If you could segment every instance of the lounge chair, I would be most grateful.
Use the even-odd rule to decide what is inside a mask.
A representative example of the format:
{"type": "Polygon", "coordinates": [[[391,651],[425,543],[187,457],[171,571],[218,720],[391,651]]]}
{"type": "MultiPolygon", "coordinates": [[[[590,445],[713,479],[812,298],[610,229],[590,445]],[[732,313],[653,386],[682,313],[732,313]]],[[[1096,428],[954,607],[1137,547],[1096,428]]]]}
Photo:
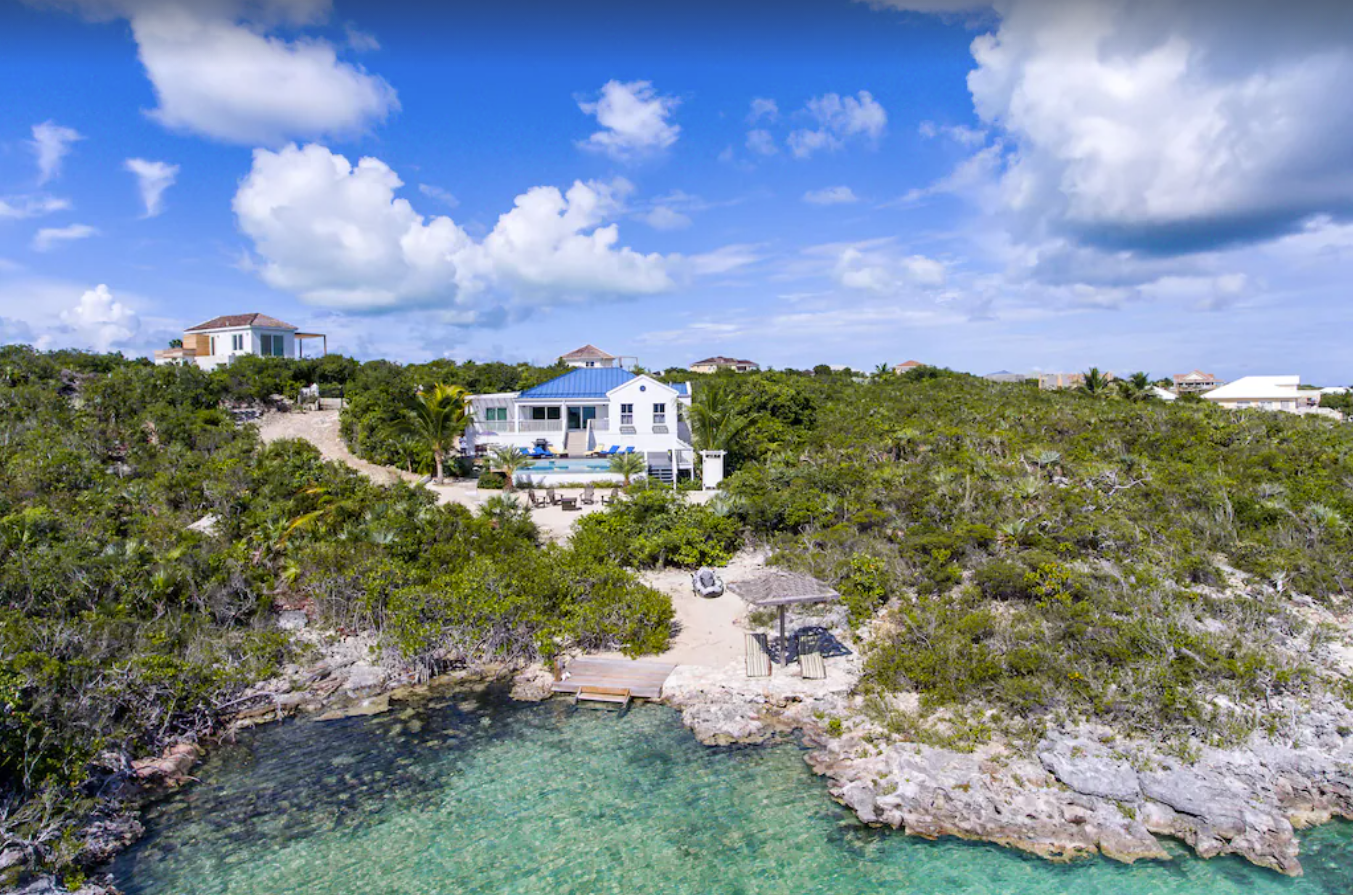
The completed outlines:
{"type": "Polygon", "coordinates": [[[584,504],[591,505],[595,503],[595,495],[594,497],[595,488],[593,484],[589,483],[585,485],[581,498],[581,503],[584,504]]]}
{"type": "Polygon", "coordinates": [[[604,453],[608,456],[614,455],[620,452],[620,445],[613,445],[604,453]]]}
{"type": "Polygon", "coordinates": [[[620,498],[620,493],[619,488],[612,488],[609,495],[603,495],[600,502],[604,505],[608,505],[616,503],[620,498]]]}
{"type": "Polygon", "coordinates": [[[819,650],[816,636],[808,636],[800,635],[797,639],[797,656],[802,679],[825,679],[827,675],[823,658],[819,650]]]}
{"type": "Polygon", "coordinates": [[[629,446],[622,452],[626,454],[631,454],[635,453],[635,446],[629,446]]]}
{"type": "Polygon", "coordinates": [[[560,503],[560,499],[556,494],[553,487],[546,488],[546,498],[549,505],[557,505],[560,503]]]}
{"type": "Polygon", "coordinates": [[[746,673],[749,678],[771,677],[771,657],[766,642],[767,638],[765,633],[757,634],[747,633],[745,637],[746,659],[746,673]]]}
{"type": "Polygon", "coordinates": [[[714,569],[707,567],[703,567],[692,575],[692,587],[695,595],[704,598],[711,598],[721,596],[724,592],[724,582],[714,569]]]}
{"type": "Polygon", "coordinates": [[[550,501],[548,497],[539,497],[533,488],[528,488],[527,494],[531,507],[536,508],[550,505],[550,501]]]}

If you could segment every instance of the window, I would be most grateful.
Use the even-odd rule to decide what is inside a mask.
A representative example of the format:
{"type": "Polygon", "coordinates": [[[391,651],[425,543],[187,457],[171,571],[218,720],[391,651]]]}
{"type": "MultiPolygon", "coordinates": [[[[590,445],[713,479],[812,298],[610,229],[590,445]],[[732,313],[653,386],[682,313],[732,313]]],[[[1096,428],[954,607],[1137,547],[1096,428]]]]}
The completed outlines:
{"type": "Polygon", "coordinates": [[[658,425],[665,424],[665,419],[666,415],[665,410],[665,403],[655,403],[653,406],[653,424],[658,425]]]}
{"type": "Polygon", "coordinates": [[[242,351],[244,348],[244,334],[233,334],[231,337],[231,347],[232,351],[242,351]]]}
{"type": "Polygon", "coordinates": [[[585,363],[585,367],[590,368],[596,367],[595,366],[595,362],[593,361],[586,361],[585,363]]]}
{"type": "Polygon", "coordinates": [[[531,407],[531,419],[537,421],[559,421],[561,418],[561,407],[531,407]]]}
{"type": "Polygon", "coordinates": [[[285,345],[284,336],[277,334],[262,334],[260,337],[261,348],[259,353],[264,356],[275,356],[280,357],[285,356],[285,345]]]}
{"type": "Polygon", "coordinates": [[[634,421],[633,416],[634,412],[632,403],[626,404],[622,403],[620,407],[620,425],[633,425],[634,421]]]}
{"type": "Polygon", "coordinates": [[[485,409],[485,420],[488,422],[505,422],[507,419],[507,407],[490,407],[485,409]]]}

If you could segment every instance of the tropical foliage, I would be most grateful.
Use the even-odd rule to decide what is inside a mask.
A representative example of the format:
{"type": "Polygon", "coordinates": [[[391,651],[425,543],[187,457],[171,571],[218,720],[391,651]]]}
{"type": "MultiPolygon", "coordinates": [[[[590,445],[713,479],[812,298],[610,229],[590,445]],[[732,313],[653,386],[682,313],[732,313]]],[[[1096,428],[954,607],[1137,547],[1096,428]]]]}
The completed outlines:
{"type": "MultiPolygon", "coordinates": [[[[818,377],[772,373],[778,387],[816,398],[812,423],[791,427],[784,441],[745,460],[727,484],[729,514],[777,550],[777,560],[836,583],[868,638],[865,685],[880,693],[917,690],[931,708],[957,713],[995,709],[1005,718],[1088,716],[1139,730],[1232,739],[1259,725],[1281,722],[1262,711],[1276,693],[1345,692],[1339,682],[1321,679],[1308,657],[1328,633],[1304,621],[1289,599],[1293,593],[1342,606],[1353,580],[1353,430],[1334,422],[1276,413],[1226,411],[1199,403],[1141,401],[1119,391],[1088,375],[1085,391],[1047,392],[935,371],[924,377],[835,382],[829,395],[818,393],[818,377]]],[[[765,388],[746,377],[745,395],[765,388]]]]}
{"type": "Polygon", "coordinates": [[[467,408],[469,393],[461,386],[438,384],[415,394],[407,403],[402,422],[401,431],[414,437],[431,451],[435,469],[435,480],[439,483],[444,482],[443,467],[446,455],[455,448],[455,440],[463,434],[468,419],[467,408]]]}
{"type": "Polygon", "coordinates": [[[643,652],[663,649],[670,632],[671,601],[595,552],[542,544],[528,515],[512,501],[490,501],[476,514],[458,505],[438,506],[430,491],[406,486],[378,487],[299,441],[261,446],[252,426],[241,425],[220,405],[230,387],[193,367],[157,367],[112,356],[37,352],[13,346],[0,349],[0,842],[21,846],[47,865],[79,861],[79,829],[116,794],[130,759],[156,752],[172,739],[211,731],[218,713],[243,687],[304,656],[274,622],[275,607],[306,605],[325,627],[370,630],[390,657],[428,673],[466,659],[533,660],[565,647],[643,652]]]}

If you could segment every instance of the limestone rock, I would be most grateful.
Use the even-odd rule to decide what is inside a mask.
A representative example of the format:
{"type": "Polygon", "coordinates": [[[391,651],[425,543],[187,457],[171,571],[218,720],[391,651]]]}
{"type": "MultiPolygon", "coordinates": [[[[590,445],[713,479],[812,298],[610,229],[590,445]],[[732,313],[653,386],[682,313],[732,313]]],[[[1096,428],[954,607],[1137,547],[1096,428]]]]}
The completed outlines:
{"type": "Polygon", "coordinates": [[[1068,787],[1080,793],[1123,802],[1136,802],[1142,795],[1136,772],[1128,762],[1114,757],[1099,743],[1081,739],[1049,739],[1042,740],[1037,749],[1037,754],[1042,766],[1068,787]]]}

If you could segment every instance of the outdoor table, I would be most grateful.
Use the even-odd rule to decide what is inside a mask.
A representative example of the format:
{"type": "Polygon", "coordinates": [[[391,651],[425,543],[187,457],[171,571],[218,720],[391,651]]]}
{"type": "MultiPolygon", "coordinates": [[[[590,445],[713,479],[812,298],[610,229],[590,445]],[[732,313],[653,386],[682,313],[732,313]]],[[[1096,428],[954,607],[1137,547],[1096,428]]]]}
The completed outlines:
{"type": "Polygon", "coordinates": [[[577,498],[573,497],[561,497],[560,503],[563,510],[568,511],[573,511],[578,509],[578,505],[577,498]]]}

